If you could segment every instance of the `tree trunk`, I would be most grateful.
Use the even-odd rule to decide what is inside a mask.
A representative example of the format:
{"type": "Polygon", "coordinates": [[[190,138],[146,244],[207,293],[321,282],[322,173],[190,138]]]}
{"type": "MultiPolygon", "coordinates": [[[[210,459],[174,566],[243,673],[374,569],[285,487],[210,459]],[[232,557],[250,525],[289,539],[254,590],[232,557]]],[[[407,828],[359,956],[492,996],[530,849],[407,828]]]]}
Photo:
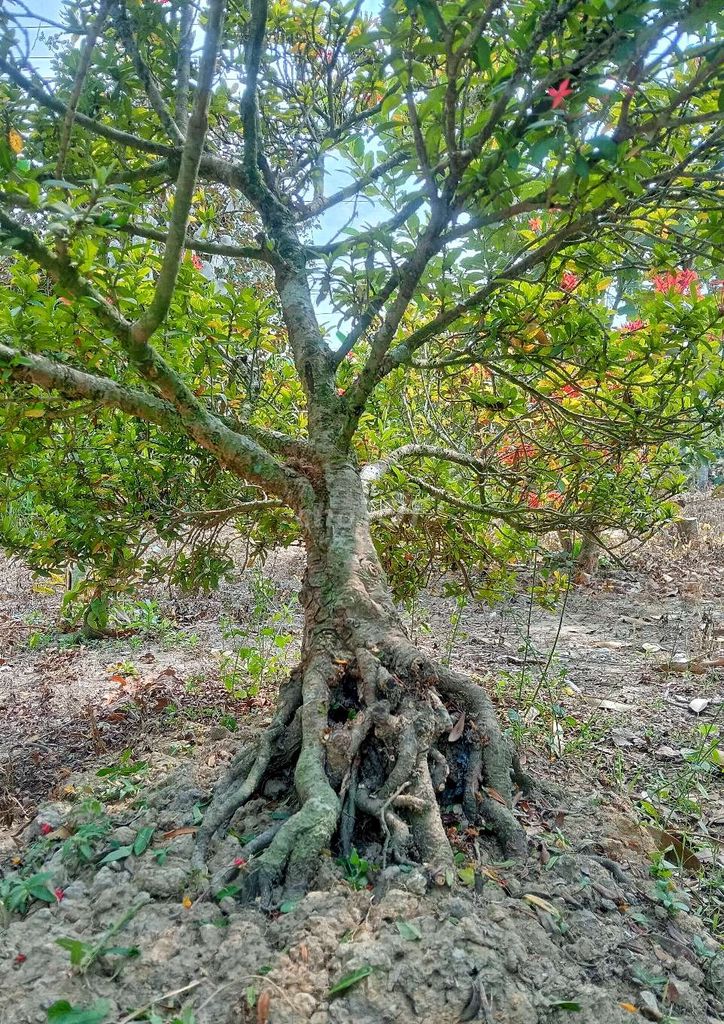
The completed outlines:
{"type": "Polygon", "coordinates": [[[265,778],[292,770],[299,809],[279,827],[249,844],[246,851],[258,852],[243,869],[242,883],[250,896],[261,894],[267,906],[306,888],[314,874],[320,852],[335,845],[347,855],[354,846],[374,838],[382,844],[382,862],[422,862],[439,885],[454,881],[454,853],[442,822],[439,803],[461,803],[468,826],[487,825],[494,829],[507,856],[525,853],[524,836],[510,809],[513,791],[513,757],[485,690],[471,679],[445,668],[411,645],[395,606],[371,537],[365,496],[357,470],[341,457],[328,464],[317,510],[307,521],[307,564],[301,596],[305,621],[301,664],[281,691],[276,716],[255,751],[242,750],[208,810],[197,840],[197,864],[201,866],[214,833],[257,791],[265,778]]]}

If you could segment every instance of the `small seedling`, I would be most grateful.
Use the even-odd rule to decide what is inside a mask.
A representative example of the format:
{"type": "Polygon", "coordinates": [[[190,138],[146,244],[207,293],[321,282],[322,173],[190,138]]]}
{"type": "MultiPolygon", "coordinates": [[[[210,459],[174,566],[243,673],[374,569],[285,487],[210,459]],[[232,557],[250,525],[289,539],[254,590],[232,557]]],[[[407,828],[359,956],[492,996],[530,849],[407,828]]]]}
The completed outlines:
{"type": "Polygon", "coordinates": [[[13,872],[0,881],[0,904],[6,913],[25,913],[32,902],[36,900],[50,904],[56,903],[56,898],[52,890],[47,884],[51,877],[50,873],[38,873],[27,878],[23,878],[13,872]]]}
{"type": "Polygon", "coordinates": [[[346,880],[352,888],[359,890],[366,888],[370,884],[369,873],[373,867],[365,859],[361,858],[357,850],[353,848],[348,856],[340,858],[336,861],[344,870],[346,880]]]}

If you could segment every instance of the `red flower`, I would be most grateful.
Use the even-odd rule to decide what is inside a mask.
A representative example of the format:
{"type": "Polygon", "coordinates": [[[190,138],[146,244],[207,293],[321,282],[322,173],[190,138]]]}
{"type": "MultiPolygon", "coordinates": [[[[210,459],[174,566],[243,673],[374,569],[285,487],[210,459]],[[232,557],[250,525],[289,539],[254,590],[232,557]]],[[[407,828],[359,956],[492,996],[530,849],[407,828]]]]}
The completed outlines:
{"type": "Polygon", "coordinates": [[[19,953],[14,957],[14,963],[19,966],[27,960],[27,956],[23,953],[19,953]]]}
{"type": "Polygon", "coordinates": [[[58,903],[60,903],[65,897],[65,893],[63,889],[59,887],[54,889],[54,894],[58,903]]]}
{"type": "Polygon", "coordinates": [[[346,389],[342,388],[338,388],[337,391],[338,396],[340,396],[340,397],[345,395],[346,389]]]}
{"type": "Polygon", "coordinates": [[[647,325],[642,319],[635,319],[637,320],[630,321],[623,325],[620,331],[627,333],[633,333],[644,329],[647,325]]]}
{"type": "MultiPolygon", "coordinates": [[[[682,295],[689,292],[691,288],[698,280],[698,274],[692,270],[676,270],[657,273],[652,276],[653,289],[657,292],[666,294],[672,291],[682,295]]],[[[699,298],[701,293],[697,284],[696,293],[699,298]]]]}
{"type": "Polygon", "coordinates": [[[563,290],[567,292],[573,292],[580,283],[580,279],[578,275],[570,271],[564,271],[561,276],[560,285],[563,290]]]}
{"type": "Polygon", "coordinates": [[[524,496],[527,504],[530,508],[535,509],[539,508],[541,504],[540,497],[536,494],[532,492],[527,492],[524,496]]]}
{"type": "Polygon", "coordinates": [[[42,823],[40,826],[40,833],[45,836],[49,834],[54,831],[53,826],[47,823],[42,823]]]}
{"type": "Polygon", "coordinates": [[[247,863],[246,859],[240,857],[234,858],[234,866],[238,868],[244,867],[247,863]]]}
{"type": "Polygon", "coordinates": [[[535,232],[539,232],[542,228],[542,221],[539,217],[534,217],[529,220],[529,227],[531,231],[535,232]]]}
{"type": "Polygon", "coordinates": [[[203,261],[195,252],[191,252],[191,262],[193,266],[196,270],[201,270],[203,267],[203,261]]]}
{"type": "Polygon", "coordinates": [[[567,97],[573,94],[573,91],[570,87],[570,79],[567,78],[562,81],[558,87],[551,87],[547,89],[547,93],[552,99],[552,108],[555,109],[563,105],[567,97]]]}
{"type": "Polygon", "coordinates": [[[524,459],[530,458],[536,454],[536,450],[533,445],[524,443],[516,446],[511,446],[501,449],[500,453],[500,460],[504,465],[515,466],[524,459]]]}
{"type": "Polygon", "coordinates": [[[563,497],[561,493],[557,491],[551,491],[546,493],[546,499],[551,502],[557,504],[561,502],[563,497]]]}
{"type": "Polygon", "coordinates": [[[580,389],[571,384],[565,384],[561,390],[562,395],[566,397],[571,398],[579,396],[581,393],[580,389]]]}

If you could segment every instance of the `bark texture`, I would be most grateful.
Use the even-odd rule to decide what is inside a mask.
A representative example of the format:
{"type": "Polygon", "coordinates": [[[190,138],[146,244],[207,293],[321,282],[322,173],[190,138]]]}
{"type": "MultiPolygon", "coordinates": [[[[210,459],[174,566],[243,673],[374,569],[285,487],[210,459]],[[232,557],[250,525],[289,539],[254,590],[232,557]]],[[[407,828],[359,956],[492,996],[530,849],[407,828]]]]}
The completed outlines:
{"type": "Polygon", "coordinates": [[[242,749],[214,798],[197,838],[197,866],[202,867],[212,838],[271,775],[292,777],[299,809],[280,826],[259,837],[239,875],[247,897],[260,896],[268,908],[304,890],[312,880],[321,851],[332,848],[344,854],[374,837],[382,843],[382,862],[423,863],[437,885],[454,882],[454,852],[441,817],[441,804],[461,803],[467,824],[494,830],[507,857],[525,855],[525,837],[511,810],[516,773],[513,752],[500,729],[489,697],[479,683],[438,663],[411,644],[398,615],[371,537],[364,492],[356,467],[342,457],[327,460],[324,479],[317,483],[320,499],[308,520],[307,565],[301,597],[305,619],[302,661],[281,691],[276,715],[255,750],[242,749]]]}

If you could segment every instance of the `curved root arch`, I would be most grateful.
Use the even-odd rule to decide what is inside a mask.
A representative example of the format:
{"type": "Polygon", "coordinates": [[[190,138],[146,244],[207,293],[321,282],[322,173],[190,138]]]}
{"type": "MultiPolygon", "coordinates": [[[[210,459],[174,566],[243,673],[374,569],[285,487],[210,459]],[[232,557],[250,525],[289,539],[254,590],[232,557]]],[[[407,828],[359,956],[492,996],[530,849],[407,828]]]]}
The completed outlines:
{"type": "MultiPolygon", "coordinates": [[[[422,862],[439,885],[453,880],[454,855],[441,816],[440,804],[459,803],[469,824],[484,824],[494,830],[506,856],[523,856],[526,849],[525,836],[511,810],[514,781],[524,784],[507,740],[501,733],[491,701],[481,685],[431,660],[397,633],[374,647],[360,646],[338,658],[327,652],[312,652],[281,689],[277,712],[255,751],[242,750],[211,803],[197,837],[196,867],[203,866],[212,837],[260,788],[265,780],[294,768],[294,784],[299,803],[297,812],[247,843],[241,880],[247,897],[261,895],[265,905],[273,906],[276,887],[283,882],[283,899],[304,891],[312,880],[320,852],[330,847],[336,833],[343,854],[373,835],[382,843],[382,864],[422,862]],[[465,716],[452,735],[451,710],[465,716]]],[[[227,881],[236,868],[214,882],[227,881]]]]}

